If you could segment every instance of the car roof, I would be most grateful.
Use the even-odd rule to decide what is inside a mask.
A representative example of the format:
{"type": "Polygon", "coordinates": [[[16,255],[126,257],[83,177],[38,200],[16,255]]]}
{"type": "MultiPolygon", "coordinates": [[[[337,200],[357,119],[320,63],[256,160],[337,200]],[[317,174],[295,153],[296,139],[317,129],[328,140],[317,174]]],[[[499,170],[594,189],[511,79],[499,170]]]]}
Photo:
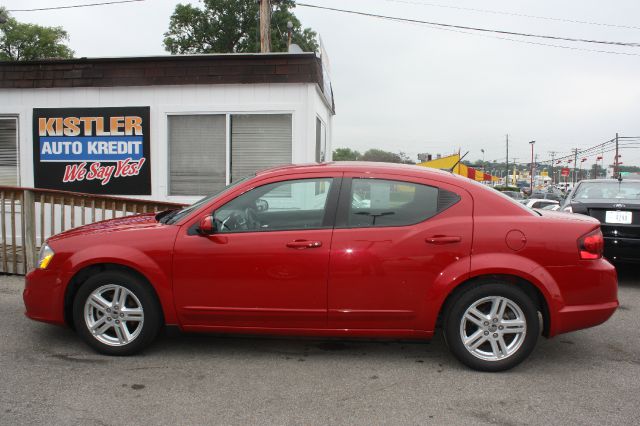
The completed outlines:
{"type": "MultiPolygon", "coordinates": [[[[583,179],[576,183],[617,183],[620,182],[616,179],[583,179]]],[[[638,179],[626,179],[622,178],[621,182],[640,182],[640,180],[638,179]]]]}
{"type": "Polygon", "coordinates": [[[256,172],[257,176],[273,174],[279,174],[283,172],[294,173],[302,173],[321,172],[329,170],[337,172],[360,172],[364,173],[374,171],[380,173],[386,173],[412,176],[429,175],[441,177],[455,178],[457,176],[450,172],[438,169],[414,165],[394,163],[355,161],[338,161],[336,162],[297,164],[289,164],[266,169],[256,172]]]}

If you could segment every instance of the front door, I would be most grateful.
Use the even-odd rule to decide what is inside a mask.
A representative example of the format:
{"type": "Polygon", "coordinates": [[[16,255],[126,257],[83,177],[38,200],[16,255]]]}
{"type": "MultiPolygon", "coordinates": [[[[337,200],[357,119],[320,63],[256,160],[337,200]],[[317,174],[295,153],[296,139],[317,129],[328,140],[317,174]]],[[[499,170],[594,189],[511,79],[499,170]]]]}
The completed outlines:
{"type": "Polygon", "coordinates": [[[325,328],[327,319],[327,293],[328,267],[334,217],[340,180],[328,177],[308,177],[303,179],[283,180],[266,183],[240,195],[217,209],[214,215],[217,231],[214,235],[205,236],[185,230],[178,236],[174,251],[174,291],[177,311],[183,326],[199,328],[206,327],[293,328],[325,328]]]}
{"type": "Polygon", "coordinates": [[[329,328],[341,329],[425,330],[429,292],[429,288],[451,267],[468,268],[472,234],[472,202],[464,190],[454,186],[424,179],[369,174],[361,177],[355,173],[349,179],[346,173],[343,182],[332,246],[329,287],[329,328]]]}

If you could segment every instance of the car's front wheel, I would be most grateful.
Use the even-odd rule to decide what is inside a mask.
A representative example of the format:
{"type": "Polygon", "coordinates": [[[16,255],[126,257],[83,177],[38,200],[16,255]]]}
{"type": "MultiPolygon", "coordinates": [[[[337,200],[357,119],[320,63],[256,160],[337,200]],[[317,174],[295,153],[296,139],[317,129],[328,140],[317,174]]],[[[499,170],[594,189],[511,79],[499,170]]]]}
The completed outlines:
{"type": "Polygon", "coordinates": [[[495,282],[479,284],[459,294],[453,301],[446,315],[444,331],[447,343],[451,351],[461,362],[474,369],[484,371],[500,371],[512,368],[529,356],[535,346],[540,330],[537,310],[531,299],[525,292],[511,284],[495,282]]]}
{"type": "Polygon", "coordinates": [[[74,326],[83,340],[99,352],[110,355],[128,355],[138,352],[151,343],[158,333],[162,322],[160,307],[150,286],[134,275],[124,272],[107,270],[92,276],[81,286],[74,300],[73,309],[74,326]]]}

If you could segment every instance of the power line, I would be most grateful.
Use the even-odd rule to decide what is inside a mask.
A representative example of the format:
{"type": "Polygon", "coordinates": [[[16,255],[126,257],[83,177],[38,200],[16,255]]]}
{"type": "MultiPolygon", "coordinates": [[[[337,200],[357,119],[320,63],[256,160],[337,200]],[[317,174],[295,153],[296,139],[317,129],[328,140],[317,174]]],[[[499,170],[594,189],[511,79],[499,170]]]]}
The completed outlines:
{"type": "Polygon", "coordinates": [[[403,22],[408,22],[436,26],[446,28],[451,28],[474,31],[507,35],[527,37],[566,41],[573,42],[589,43],[611,45],[631,47],[640,47],[640,43],[630,42],[609,41],[575,38],[557,36],[540,34],[526,33],[502,30],[475,27],[426,21],[415,19],[394,17],[390,16],[358,11],[328,7],[304,3],[297,3],[297,6],[307,7],[344,13],[364,16],[388,20],[403,22]]]}
{"type": "Polygon", "coordinates": [[[635,26],[605,23],[590,21],[543,16],[533,15],[496,10],[486,9],[470,8],[458,6],[448,5],[418,1],[402,0],[384,0],[389,2],[409,4],[432,7],[443,8],[476,12],[511,16],[529,18],[541,20],[546,20],[571,23],[611,27],[629,29],[640,29],[640,27],[635,26]]]}
{"type": "Polygon", "coordinates": [[[71,5],[56,6],[40,8],[22,9],[13,9],[7,11],[9,12],[27,12],[44,11],[65,9],[80,8],[110,5],[127,3],[142,2],[147,0],[120,0],[116,1],[113,1],[94,3],[71,5]]]}
{"type": "Polygon", "coordinates": [[[482,37],[508,41],[526,44],[549,47],[571,50],[598,53],[631,56],[640,56],[640,54],[596,49],[592,49],[574,46],[569,46],[526,40],[522,40],[508,37],[504,37],[488,34],[481,34],[448,28],[444,28],[423,24],[407,23],[417,25],[426,26],[430,28],[443,31],[447,31],[465,34],[482,37]]]}

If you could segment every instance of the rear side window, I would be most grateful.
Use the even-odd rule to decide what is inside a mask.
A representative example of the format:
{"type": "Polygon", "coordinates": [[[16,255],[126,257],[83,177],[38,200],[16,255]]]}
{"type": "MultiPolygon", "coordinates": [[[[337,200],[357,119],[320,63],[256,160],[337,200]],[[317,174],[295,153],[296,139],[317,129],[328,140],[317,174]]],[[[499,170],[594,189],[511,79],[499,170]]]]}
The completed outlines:
{"type": "Polygon", "coordinates": [[[346,221],[346,227],[404,226],[419,223],[433,216],[458,202],[460,198],[457,194],[436,187],[408,182],[391,180],[354,178],[351,185],[349,206],[346,221]]]}

